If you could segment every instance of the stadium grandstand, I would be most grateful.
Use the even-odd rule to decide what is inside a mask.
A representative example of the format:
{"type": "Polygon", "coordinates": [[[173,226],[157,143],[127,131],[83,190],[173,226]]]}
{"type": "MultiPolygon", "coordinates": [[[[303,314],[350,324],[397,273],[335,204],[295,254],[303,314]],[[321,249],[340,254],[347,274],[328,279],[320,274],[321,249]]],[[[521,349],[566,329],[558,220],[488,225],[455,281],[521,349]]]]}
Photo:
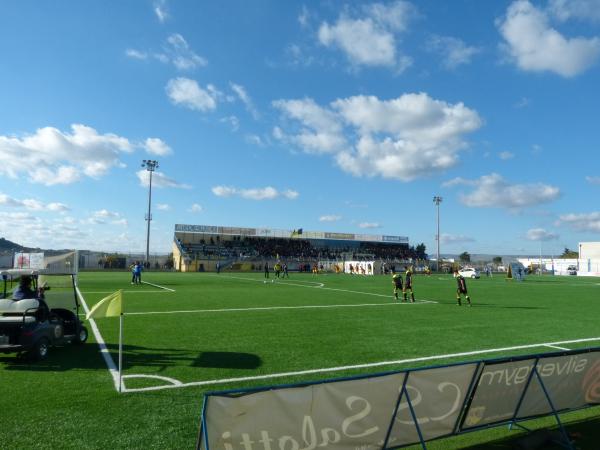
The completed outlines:
{"type": "Polygon", "coordinates": [[[395,263],[411,263],[415,257],[414,250],[409,245],[408,237],[400,236],[311,231],[300,229],[291,230],[221,226],[176,224],[173,247],[174,267],[180,271],[214,271],[217,267],[245,271],[261,270],[266,262],[272,266],[277,261],[286,262],[290,271],[307,271],[316,266],[321,270],[332,271],[346,271],[349,263],[358,262],[368,266],[371,274],[381,272],[395,263]]]}

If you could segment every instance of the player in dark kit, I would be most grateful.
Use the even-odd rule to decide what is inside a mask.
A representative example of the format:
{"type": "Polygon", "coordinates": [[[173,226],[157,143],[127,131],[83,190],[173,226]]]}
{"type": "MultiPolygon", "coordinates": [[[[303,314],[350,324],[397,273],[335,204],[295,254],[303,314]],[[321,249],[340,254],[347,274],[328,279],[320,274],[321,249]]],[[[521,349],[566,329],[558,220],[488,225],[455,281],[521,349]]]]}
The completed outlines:
{"type": "MultiPolygon", "coordinates": [[[[394,296],[397,301],[399,298],[397,294],[403,290],[403,283],[401,275],[396,273],[392,271],[392,281],[394,288],[394,296]]],[[[406,302],[406,299],[402,300],[406,302]]]]}
{"type": "Polygon", "coordinates": [[[406,302],[407,300],[407,292],[410,291],[411,299],[411,303],[415,303],[414,291],[413,293],[412,282],[412,274],[411,270],[407,267],[405,267],[405,280],[403,292],[403,301],[406,302]]]}
{"type": "Polygon", "coordinates": [[[459,274],[458,270],[454,270],[454,275],[457,281],[457,305],[461,307],[461,294],[464,294],[466,299],[469,306],[471,306],[471,300],[468,294],[467,289],[466,280],[463,276],[459,274]]]}

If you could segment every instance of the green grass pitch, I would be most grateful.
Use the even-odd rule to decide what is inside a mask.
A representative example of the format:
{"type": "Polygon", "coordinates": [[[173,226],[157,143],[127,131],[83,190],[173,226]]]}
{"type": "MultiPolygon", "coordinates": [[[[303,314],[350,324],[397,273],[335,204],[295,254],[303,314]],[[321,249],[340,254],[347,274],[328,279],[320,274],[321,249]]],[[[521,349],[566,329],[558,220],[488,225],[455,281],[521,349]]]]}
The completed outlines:
{"type": "MultiPolygon", "coordinates": [[[[0,355],[0,449],[43,448],[72,449],[129,448],[194,448],[204,391],[273,385],[512,355],[559,351],[556,347],[573,349],[600,345],[600,278],[531,276],[524,282],[506,281],[502,275],[467,281],[474,307],[456,306],[454,279],[448,275],[414,276],[415,304],[400,304],[393,299],[391,276],[370,276],[293,274],[287,279],[264,283],[263,274],[231,273],[144,273],[142,286],[131,286],[128,272],[81,272],[78,284],[88,307],[117,289],[123,289],[124,316],[124,393],[118,394],[90,327],[90,339],[85,346],[52,349],[47,361],[33,363],[8,355],[0,355]]],[[[431,443],[427,448],[510,448],[519,432],[498,428],[431,443]]],[[[599,407],[563,415],[581,435],[579,448],[593,448],[599,437],[599,407]]],[[[108,318],[95,321],[113,359],[117,362],[118,319],[108,318]]],[[[533,421],[535,427],[552,425],[552,419],[533,421]]]]}

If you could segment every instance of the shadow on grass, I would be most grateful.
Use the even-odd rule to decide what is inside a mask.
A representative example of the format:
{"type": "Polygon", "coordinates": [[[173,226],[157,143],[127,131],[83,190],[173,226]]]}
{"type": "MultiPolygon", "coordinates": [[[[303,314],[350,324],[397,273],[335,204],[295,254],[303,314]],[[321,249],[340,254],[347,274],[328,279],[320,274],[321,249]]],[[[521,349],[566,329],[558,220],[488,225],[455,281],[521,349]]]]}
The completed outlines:
{"type": "Polygon", "coordinates": [[[256,369],[262,365],[262,361],[260,357],[254,354],[231,352],[202,352],[192,365],[195,367],[214,368],[241,369],[256,369]]]}
{"type": "Polygon", "coordinates": [[[81,345],[67,345],[63,347],[55,347],[51,348],[46,359],[41,361],[33,361],[28,358],[26,354],[19,355],[15,354],[9,354],[0,356],[0,364],[5,364],[2,370],[15,371],[60,371],[67,371],[75,369],[86,369],[90,370],[105,369],[106,365],[99,353],[98,345],[94,343],[88,343],[81,345]]]}
{"type": "MultiPolygon", "coordinates": [[[[123,369],[125,370],[135,367],[152,367],[158,372],[174,366],[182,366],[241,369],[256,369],[262,365],[262,359],[257,355],[248,353],[228,352],[205,352],[199,353],[184,349],[162,348],[151,348],[133,345],[123,345],[123,369]]],[[[5,366],[0,370],[19,371],[45,371],[60,372],[74,370],[106,370],[106,364],[100,353],[99,346],[93,342],[81,345],[69,345],[62,347],[51,348],[47,358],[41,361],[32,361],[25,355],[20,356],[13,354],[0,356],[0,363],[5,366]]],[[[118,344],[106,344],[113,360],[117,365],[118,359],[118,344]]]]}
{"type": "MultiPolygon", "coordinates": [[[[542,450],[564,450],[564,444],[561,446],[558,442],[563,443],[562,439],[562,435],[556,427],[551,429],[542,429],[512,437],[508,437],[485,443],[464,447],[460,447],[466,450],[487,450],[491,449],[502,450],[508,450],[523,449],[532,450],[537,449],[542,450]]],[[[581,450],[596,450],[599,448],[600,434],[600,418],[596,417],[567,424],[566,429],[574,448],[581,450]]]]}

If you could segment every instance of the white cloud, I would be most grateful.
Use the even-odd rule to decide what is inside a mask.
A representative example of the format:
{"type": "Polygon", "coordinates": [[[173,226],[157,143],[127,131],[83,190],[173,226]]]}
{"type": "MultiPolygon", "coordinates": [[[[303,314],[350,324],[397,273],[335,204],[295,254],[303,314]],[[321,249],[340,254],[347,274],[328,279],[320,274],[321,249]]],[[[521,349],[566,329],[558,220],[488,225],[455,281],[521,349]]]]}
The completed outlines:
{"type": "Polygon", "coordinates": [[[457,178],[443,184],[446,187],[454,186],[459,184],[475,187],[473,191],[467,194],[460,194],[460,201],[467,206],[472,207],[498,207],[516,210],[527,207],[534,206],[556,200],[560,195],[560,191],[558,187],[553,186],[540,183],[524,184],[511,184],[498,174],[492,173],[493,174],[483,176],[476,180],[469,180],[457,178]]]}
{"type": "Polygon", "coordinates": [[[516,102],[514,106],[519,109],[525,108],[529,106],[531,104],[531,100],[530,99],[526,97],[523,97],[516,102]]]}
{"type": "Polygon", "coordinates": [[[234,115],[230,115],[232,116],[224,117],[219,121],[222,123],[226,123],[230,125],[232,130],[234,132],[238,131],[240,123],[238,118],[234,115]]]}
{"type": "Polygon", "coordinates": [[[299,24],[303,27],[307,27],[309,22],[310,17],[310,13],[305,5],[303,5],[302,8],[301,12],[298,17],[298,20],[299,24]]]}
{"type": "Polygon", "coordinates": [[[262,188],[258,188],[242,189],[231,186],[216,186],[211,189],[214,195],[221,197],[228,197],[237,196],[245,199],[258,200],[271,200],[282,197],[292,200],[296,199],[299,195],[298,191],[290,190],[279,191],[271,186],[269,186],[262,188]]]}
{"type": "Polygon", "coordinates": [[[215,90],[209,85],[206,90],[199,86],[195,80],[181,77],[169,80],[166,86],[166,92],[172,103],[194,110],[205,112],[210,111],[215,109],[217,105],[217,97],[215,90]]]}
{"type": "Polygon", "coordinates": [[[333,25],[323,21],[318,32],[318,39],[321,44],[329,48],[337,48],[342,51],[353,65],[378,66],[395,67],[400,73],[411,64],[410,58],[400,54],[397,44],[397,34],[406,31],[407,25],[414,14],[414,8],[409,2],[397,1],[389,4],[375,3],[364,7],[359,17],[352,17],[344,11],[333,25]]]}
{"type": "Polygon", "coordinates": [[[526,239],[534,241],[546,241],[555,240],[560,237],[556,234],[548,231],[543,228],[534,228],[528,230],[526,234],[526,239]]]}
{"type": "Polygon", "coordinates": [[[576,19],[586,21],[596,22],[600,21],[600,0],[550,0],[548,9],[553,16],[562,21],[565,21],[571,19],[576,19]]]}
{"type": "Polygon", "coordinates": [[[0,174],[12,178],[17,178],[21,175],[26,175],[31,182],[48,185],[65,184],[70,184],[86,176],[92,178],[100,178],[109,172],[112,167],[125,167],[119,158],[121,154],[131,153],[140,145],[131,142],[126,138],[111,133],[100,134],[93,128],[79,124],[73,124],[70,132],[63,132],[53,127],[46,127],[39,129],[33,134],[20,137],[10,136],[0,136],[0,174]]]}
{"type": "Polygon", "coordinates": [[[405,94],[392,100],[381,100],[374,96],[357,96],[336,100],[327,107],[318,106],[312,99],[276,101],[272,104],[289,118],[300,124],[288,134],[278,127],[273,130],[273,136],[277,139],[296,146],[308,153],[333,153],[336,162],[343,170],[357,176],[377,176],[408,181],[450,168],[458,162],[459,152],[467,146],[464,135],[477,129],[483,124],[477,112],[466,107],[462,103],[452,104],[433,99],[424,93],[416,94],[405,94]]]}
{"type": "Polygon", "coordinates": [[[579,37],[567,38],[549,25],[549,18],[547,13],[537,8],[526,0],[517,0],[510,5],[504,18],[496,22],[505,42],[504,49],[510,58],[515,61],[519,68],[526,71],[550,71],[565,77],[573,77],[583,72],[596,62],[600,54],[600,41],[599,37],[589,38],[579,37]]]}
{"type": "Polygon", "coordinates": [[[511,152],[507,151],[503,151],[498,154],[498,157],[502,160],[507,160],[511,159],[515,157],[515,154],[511,152]]]}
{"type": "Polygon", "coordinates": [[[333,112],[316,104],[313,99],[306,99],[298,100],[278,100],[273,102],[273,106],[281,111],[288,117],[301,123],[301,128],[297,130],[296,134],[289,135],[283,132],[282,128],[276,127],[273,134],[275,138],[285,141],[288,141],[309,153],[329,153],[336,152],[344,148],[346,143],[343,133],[343,128],[339,117],[333,112]]]}
{"type": "Polygon", "coordinates": [[[253,134],[249,134],[245,136],[245,140],[246,142],[256,146],[263,147],[267,145],[261,137],[257,135],[253,134]]]}
{"type": "Polygon", "coordinates": [[[234,83],[230,83],[231,88],[239,98],[245,106],[247,110],[252,116],[255,119],[259,119],[260,115],[258,111],[254,105],[252,100],[248,94],[243,86],[234,83]]]}
{"type": "Polygon", "coordinates": [[[587,182],[591,184],[600,185],[600,176],[586,176],[585,178],[587,182]]]}
{"type": "Polygon", "coordinates": [[[167,7],[167,1],[165,0],[155,0],[153,3],[153,10],[159,21],[159,22],[164,23],[169,17],[169,15],[167,7]]]}
{"type": "Polygon", "coordinates": [[[150,50],[146,51],[129,48],[125,51],[126,56],[132,59],[145,61],[151,58],[165,64],[171,64],[180,71],[192,70],[200,67],[204,67],[208,65],[208,61],[203,57],[195,53],[181,34],[175,33],[169,36],[163,45],[160,51],[154,51],[150,50]]]}
{"type": "Polygon", "coordinates": [[[440,242],[443,244],[459,244],[464,243],[473,242],[476,240],[471,237],[470,237],[463,235],[457,235],[444,233],[440,233],[440,242]]]}
{"type": "Polygon", "coordinates": [[[106,209],[102,209],[102,210],[95,211],[92,216],[96,218],[105,219],[115,219],[120,217],[120,213],[110,211],[106,209]]]}
{"type": "Polygon", "coordinates": [[[363,222],[358,224],[358,227],[362,229],[372,229],[381,228],[381,226],[379,223],[375,222],[363,222]]]}
{"type": "Polygon", "coordinates": [[[203,211],[203,210],[202,206],[196,203],[192,204],[189,210],[189,212],[195,213],[199,213],[203,211]]]}
{"type": "Polygon", "coordinates": [[[322,222],[333,222],[338,221],[342,219],[342,216],[336,215],[324,215],[320,217],[319,216],[319,221],[322,222]]]}
{"type": "Polygon", "coordinates": [[[133,59],[143,60],[147,60],[149,55],[145,52],[140,51],[133,49],[127,49],[125,53],[126,55],[127,56],[133,59]]]}
{"type": "Polygon", "coordinates": [[[172,210],[171,209],[170,205],[166,204],[157,203],[156,206],[157,210],[166,211],[172,210]]]}
{"type": "Polygon", "coordinates": [[[198,55],[192,50],[183,36],[177,33],[174,33],[167,38],[167,44],[164,48],[169,60],[178,70],[188,70],[206,66],[208,63],[206,59],[198,55]]]}
{"type": "Polygon", "coordinates": [[[164,156],[172,154],[172,150],[165,142],[158,138],[147,138],[144,144],[144,147],[147,152],[151,154],[160,156],[164,156]]]}
{"type": "Polygon", "coordinates": [[[573,213],[561,215],[556,223],[559,225],[565,224],[577,231],[586,231],[600,233],[600,212],[587,213],[575,214],[573,213]]]}
{"type": "MultiPolygon", "coordinates": [[[[189,189],[191,188],[191,186],[177,181],[168,177],[161,172],[155,171],[152,176],[152,186],[161,188],[164,187],[172,188],[189,189]]],[[[144,169],[139,170],[135,173],[140,182],[140,186],[147,187],[149,186],[149,172],[144,169]]]]}
{"type": "Polygon", "coordinates": [[[67,205],[57,202],[53,202],[45,204],[35,199],[30,199],[18,200],[9,196],[5,194],[0,193],[0,206],[4,206],[29,209],[29,210],[38,211],[63,212],[69,211],[70,209],[67,205]]]}
{"type": "Polygon", "coordinates": [[[470,63],[473,56],[477,54],[482,50],[477,47],[469,46],[460,39],[454,37],[433,35],[428,41],[426,46],[429,51],[439,54],[442,58],[442,65],[446,68],[451,70],[455,69],[461,65],[470,63]]]}

